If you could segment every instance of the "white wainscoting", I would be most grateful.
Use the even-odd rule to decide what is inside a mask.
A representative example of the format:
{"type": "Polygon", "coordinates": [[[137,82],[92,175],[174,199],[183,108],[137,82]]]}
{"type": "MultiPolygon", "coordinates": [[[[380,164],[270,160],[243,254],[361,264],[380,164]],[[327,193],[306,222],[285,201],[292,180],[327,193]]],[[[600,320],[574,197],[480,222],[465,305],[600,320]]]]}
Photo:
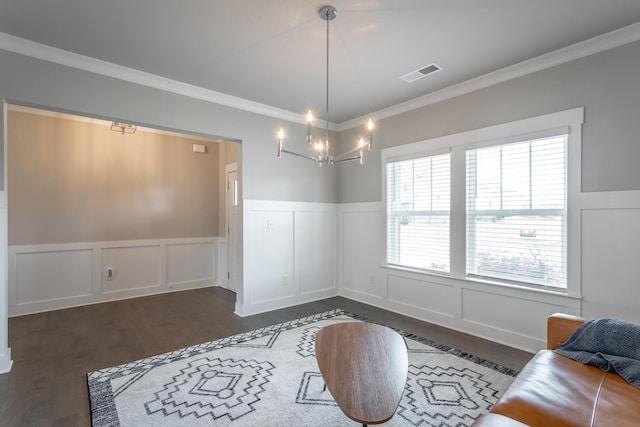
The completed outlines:
{"type": "Polygon", "coordinates": [[[170,289],[179,289],[205,286],[211,284],[216,276],[214,261],[218,259],[215,255],[216,249],[216,242],[204,242],[202,243],[176,243],[167,245],[167,283],[170,289]]]}
{"type": "Polygon", "coordinates": [[[569,238],[570,243],[580,242],[578,254],[580,288],[576,294],[566,295],[552,292],[504,286],[388,268],[383,265],[385,257],[385,216],[382,202],[340,204],[264,201],[245,201],[244,276],[245,304],[237,314],[248,315],[324,298],[338,294],[356,300],[532,352],[546,345],[546,318],[556,311],[588,317],[615,317],[640,322],[640,288],[636,279],[637,237],[640,233],[640,191],[619,192],[581,193],[577,201],[581,220],[581,239],[569,238]]]}
{"type": "Polygon", "coordinates": [[[640,323],[640,285],[637,268],[640,257],[640,191],[611,191],[613,192],[582,193],[582,224],[583,228],[582,245],[582,275],[583,315],[590,318],[601,317],[616,317],[640,323]]]}
{"type": "Polygon", "coordinates": [[[337,240],[338,236],[337,221],[337,205],[330,203],[317,203],[244,200],[244,237],[243,271],[244,301],[241,307],[235,308],[238,314],[245,316],[321,299],[337,295],[337,240]]]}
{"type": "Polygon", "coordinates": [[[382,202],[364,203],[341,204],[339,208],[339,227],[341,236],[339,293],[343,296],[409,316],[533,352],[546,345],[546,317],[555,312],[563,312],[577,315],[581,314],[579,298],[545,292],[454,279],[444,276],[430,275],[384,267],[385,233],[385,216],[382,202]]]}
{"type": "MultiPolygon", "coordinates": [[[[93,271],[93,251],[89,249],[74,249],[45,252],[29,252],[13,254],[10,247],[9,251],[10,257],[14,257],[13,262],[9,263],[9,276],[16,278],[15,297],[9,299],[14,301],[16,306],[24,306],[35,302],[61,300],[70,298],[87,297],[92,294],[93,285],[92,281],[93,271]]],[[[10,314],[14,314],[11,309],[10,302],[10,314]]],[[[10,285],[10,296],[12,288],[10,285]]]]}
{"type": "Polygon", "coordinates": [[[20,315],[81,305],[160,293],[215,285],[219,283],[220,237],[203,238],[173,239],[135,241],[99,242],[41,245],[10,246],[8,260],[8,316],[20,315]]]}
{"type": "MultiPolygon", "coordinates": [[[[100,290],[102,294],[118,293],[148,288],[159,288],[161,284],[161,245],[150,245],[146,246],[124,246],[105,248],[101,248],[102,281],[100,290]],[[107,277],[108,268],[112,270],[112,278],[107,277]]],[[[33,266],[46,271],[48,265],[36,264],[33,266]]],[[[18,290],[22,284],[18,275],[18,290]]],[[[47,258],[52,255],[48,253],[43,255],[47,258]]]]}

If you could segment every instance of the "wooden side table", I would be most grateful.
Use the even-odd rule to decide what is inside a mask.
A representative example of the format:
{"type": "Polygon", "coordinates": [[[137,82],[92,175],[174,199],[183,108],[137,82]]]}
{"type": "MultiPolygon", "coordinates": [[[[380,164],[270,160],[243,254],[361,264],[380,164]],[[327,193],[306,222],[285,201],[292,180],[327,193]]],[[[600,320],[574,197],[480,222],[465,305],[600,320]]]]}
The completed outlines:
{"type": "Polygon", "coordinates": [[[346,416],[364,425],[384,423],[392,418],[398,406],[404,390],[407,378],[408,362],[406,343],[398,333],[387,327],[363,322],[344,322],[325,327],[317,333],[315,343],[316,358],[323,378],[334,399],[346,416]]]}

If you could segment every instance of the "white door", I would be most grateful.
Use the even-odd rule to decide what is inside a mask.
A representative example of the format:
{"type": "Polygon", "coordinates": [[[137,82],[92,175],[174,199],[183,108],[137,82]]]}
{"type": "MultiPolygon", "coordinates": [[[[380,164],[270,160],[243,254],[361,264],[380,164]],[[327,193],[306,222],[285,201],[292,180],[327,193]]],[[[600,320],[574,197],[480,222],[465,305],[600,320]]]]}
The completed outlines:
{"type": "Polygon", "coordinates": [[[235,276],[237,269],[238,227],[239,186],[237,174],[237,164],[234,163],[226,166],[226,209],[227,243],[226,287],[231,290],[236,290],[237,278],[235,276]]]}

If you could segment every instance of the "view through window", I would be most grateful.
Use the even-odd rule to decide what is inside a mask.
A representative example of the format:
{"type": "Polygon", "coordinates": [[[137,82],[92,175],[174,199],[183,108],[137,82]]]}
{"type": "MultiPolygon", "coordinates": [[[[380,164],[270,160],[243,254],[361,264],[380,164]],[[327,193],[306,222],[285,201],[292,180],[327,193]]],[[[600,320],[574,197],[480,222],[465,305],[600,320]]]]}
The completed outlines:
{"type": "Polygon", "coordinates": [[[550,287],[566,287],[566,203],[566,169],[567,135],[553,137],[470,150],[466,150],[466,216],[467,220],[466,241],[466,261],[468,275],[525,282],[550,287]]]}
{"type": "Polygon", "coordinates": [[[442,272],[449,272],[450,196],[450,153],[414,159],[387,164],[387,229],[388,246],[387,261],[392,264],[442,272]]]}

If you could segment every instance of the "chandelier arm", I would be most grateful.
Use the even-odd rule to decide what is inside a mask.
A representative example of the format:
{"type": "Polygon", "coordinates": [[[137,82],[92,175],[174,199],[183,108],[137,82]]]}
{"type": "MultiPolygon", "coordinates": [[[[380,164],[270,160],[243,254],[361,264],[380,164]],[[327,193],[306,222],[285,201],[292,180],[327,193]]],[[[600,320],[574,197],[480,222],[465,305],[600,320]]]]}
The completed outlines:
{"type": "Polygon", "coordinates": [[[347,158],[341,159],[337,159],[339,160],[334,159],[333,162],[334,164],[357,160],[361,160],[361,156],[359,155],[360,156],[355,156],[347,158]]]}
{"type": "Polygon", "coordinates": [[[354,152],[359,150],[362,151],[363,149],[364,148],[359,145],[358,145],[334,157],[337,159],[341,158],[350,154],[354,152]]]}
{"type": "Polygon", "coordinates": [[[283,149],[282,148],[281,152],[310,160],[316,162],[318,161],[318,159],[308,156],[298,153],[289,150],[283,149]]]}

